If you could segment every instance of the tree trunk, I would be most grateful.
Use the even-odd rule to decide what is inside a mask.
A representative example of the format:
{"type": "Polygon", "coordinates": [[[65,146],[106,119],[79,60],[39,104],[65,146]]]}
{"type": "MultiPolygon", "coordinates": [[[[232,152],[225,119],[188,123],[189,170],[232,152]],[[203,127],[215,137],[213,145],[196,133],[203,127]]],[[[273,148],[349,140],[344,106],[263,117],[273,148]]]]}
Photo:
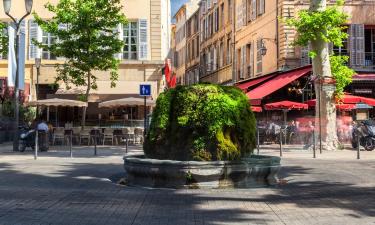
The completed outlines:
{"type": "MultiPolygon", "coordinates": [[[[327,42],[320,38],[315,40],[311,40],[311,47],[312,51],[316,52],[316,56],[313,60],[313,74],[318,78],[315,83],[316,103],[316,111],[315,126],[317,131],[321,133],[322,143],[323,149],[328,150],[336,150],[338,146],[338,142],[336,125],[336,110],[334,92],[334,88],[329,88],[335,85],[327,83],[327,79],[332,81],[332,76],[330,63],[329,58],[329,47],[327,42]]],[[[326,0],[310,0],[310,11],[321,11],[326,9],[326,0]]]]}
{"type": "MultiPolygon", "coordinates": [[[[91,71],[88,72],[87,83],[87,87],[85,95],[85,102],[88,103],[88,99],[91,87],[91,71]]],[[[82,120],[81,125],[83,129],[85,126],[86,117],[87,107],[83,107],[82,120]]]]}

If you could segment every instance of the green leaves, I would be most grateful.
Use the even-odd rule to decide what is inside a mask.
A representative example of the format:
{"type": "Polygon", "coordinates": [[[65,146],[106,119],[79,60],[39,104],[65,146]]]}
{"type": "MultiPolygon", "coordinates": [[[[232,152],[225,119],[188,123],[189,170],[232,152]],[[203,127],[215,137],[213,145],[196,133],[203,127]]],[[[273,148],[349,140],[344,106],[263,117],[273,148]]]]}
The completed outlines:
{"type": "Polygon", "coordinates": [[[242,156],[251,153],[255,146],[255,120],[254,116],[250,110],[250,106],[247,98],[242,91],[234,87],[226,87],[210,84],[198,84],[190,86],[180,86],[163,93],[159,96],[148,133],[146,137],[144,148],[147,155],[154,158],[185,160],[229,160],[238,159],[242,156]]]}
{"type": "Polygon", "coordinates": [[[355,73],[354,70],[353,70],[346,66],[347,63],[349,58],[348,56],[331,56],[330,59],[331,68],[332,74],[336,81],[336,97],[341,98],[341,97],[344,93],[344,88],[352,82],[352,77],[355,73]]]}
{"type": "Polygon", "coordinates": [[[126,19],[124,15],[121,11],[122,7],[119,0],[61,0],[56,6],[49,3],[45,4],[45,8],[52,12],[54,16],[48,21],[44,20],[34,12],[34,16],[36,21],[43,31],[47,32],[57,37],[57,42],[49,46],[33,41],[40,47],[49,51],[56,56],[66,58],[63,64],[56,65],[58,74],[56,78],[57,81],[62,81],[68,85],[72,84],[79,86],[89,86],[88,90],[97,88],[96,82],[96,78],[91,71],[110,71],[111,87],[114,87],[118,77],[117,69],[120,61],[113,56],[121,51],[123,44],[122,40],[118,39],[117,25],[122,24],[126,24],[126,19]]]}
{"type": "MultiPolygon", "coordinates": [[[[325,42],[334,44],[336,46],[343,46],[343,40],[348,38],[348,34],[344,31],[348,28],[344,24],[348,23],[348,15],[341,11],[340,11],[338,7],[343,5],[344,1],[340,0],[336,2],[336,6],[330,7],[322,11],[313,11],[303,10],[298,14],[298,18],[287,19],[286,23],[291,26],[295,27],[298,33],[298,36],[294,42],[294,45],[304,46],[308,45],[310,41],[322,40],[325,42]]],[[[355,72],[346,65],[348,61],[348,56],[330,56],[331,72],[336,81],[336,96],[338,97],[342,96],[345,87],[352,82],[352,76],[355,72]]],[[[313,58],[318,55],[315,51],[309,51],[309,57],[313,58]]]]}
{"type": "Polygon", "coordinates": [[[7,25],[5,23],[1,22],[0,23],[0,54],[3,55],[7,55],[8,51],[8,37],[7,32],[5,32],[3,31],[7,29],[7,25]]]}
{"type": "Polygon", "coordinates": [[[345,25],[348,21],[348,15],[338,9],[339,4],[335,5],[337,6],[329,7],[325,10],[321,11],[317,11],[301,10],[298,15],[298,18],[291,18],[285,20],[286,24],[295,27],[298,33],[298,36],[293,45],[306,46],[310,41],[322,39],[326,42],[330,42],[337,46],[342,46],[342,40],[347,38],[348,36],[345,31],[346,27],[345,25]]]}

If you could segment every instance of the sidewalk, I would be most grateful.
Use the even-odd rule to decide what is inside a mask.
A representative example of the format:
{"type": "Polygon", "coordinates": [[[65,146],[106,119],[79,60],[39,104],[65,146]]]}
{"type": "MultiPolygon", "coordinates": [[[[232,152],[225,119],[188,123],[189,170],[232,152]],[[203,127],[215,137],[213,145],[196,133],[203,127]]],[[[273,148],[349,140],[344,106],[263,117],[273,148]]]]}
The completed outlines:
{"type": "MultiPolygon", "coordinates": [[[[375,203],[372,196],[375,196],[374,152],[363,152],[363,158],[367,157],[372,159],[355,160],[355,152],[350,150],[318,153],[318,159],[312,159],[312,151],[286,149],[282,159],[281,182],[279,186],[253,189],[217,189],[211,190],[193,189],[185,190],[157,189],[123,186],[115,183],[124,175],[122,156],[126,154],[123,148],[104,146],[99,146],[97,156],[93,156],[93,146],[74,148],[74,158],[69,158],[69,151],[63,147],[40,153],[38,160],[34,160],[32,150],[23,153],[13,152],[2,144],[0,151],[0,225],[138,225],[210,225],[291,224],[312,225],[375,224],[375,203]]],[[[262,146],[261,154],[270,155],[278,155],[278,145],[262,146]]],[[[142,152],[141,146],[130,146],[128,155],[142,152]]]]}

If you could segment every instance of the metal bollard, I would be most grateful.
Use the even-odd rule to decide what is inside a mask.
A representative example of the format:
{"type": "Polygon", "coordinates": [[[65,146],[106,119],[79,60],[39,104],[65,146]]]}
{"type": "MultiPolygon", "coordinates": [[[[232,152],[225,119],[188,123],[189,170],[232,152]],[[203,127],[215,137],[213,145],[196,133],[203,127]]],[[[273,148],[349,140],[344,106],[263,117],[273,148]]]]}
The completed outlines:
{"type": "Polygon", "coordinates": [[[70,133],[69,140],[70,138],[69,142],[70,156],[71,159],[73,157],[72,146],[72,133],[70,133]]]}
{"type": "Polygon", "coordinates": [[[316,150],[315,137],[315,133],[314,129],[312,133],[313,137],[312,139],[313,141],[313,158],[316,158],[316,150]]]}
{"type": "Polygon", "coordinates": [[[259,156],[259,150],[260,152],[259,147],[260,143],[259,136],[259,128],[257,125],[257,153],[259,156]]]}
{"type": "Polygon", "coordinates": [[[280,157],[284,156],[283,155],[282,148],[282,130],[280,130],[280,135],[279,139],[280,145],[280,157]]]}
{"type": "Polygon", "coordinates": [[[126,153],[128,153],[128,140],[129,140],[127,136],[126,138],[126,153]]]}
{"type": "Polygon", "coordinates": [[[34,156],[34,160],[36,160],[38,155],[39,143],[38,144],[39,140],[38,130],[36,128],[35,133],[36,131],[35,138],[35,147],[34,156]]]}
{"type": "Polygon", "coordinates": [[[97,156],[97,135],[95,135],[94,138],[94,155],[97,156]]]}
{"type": "Polygon", "coordinates": [[[357,159],[360,159],[360,138],[358,134],[357,139],[357,159]]]}

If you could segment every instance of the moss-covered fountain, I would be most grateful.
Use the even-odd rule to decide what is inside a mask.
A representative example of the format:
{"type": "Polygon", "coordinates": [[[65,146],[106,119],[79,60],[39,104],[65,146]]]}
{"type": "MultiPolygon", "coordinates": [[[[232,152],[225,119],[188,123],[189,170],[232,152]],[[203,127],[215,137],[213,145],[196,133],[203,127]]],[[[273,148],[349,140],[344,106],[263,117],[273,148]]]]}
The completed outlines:
{"type": "Polygon", "coordinates": [[[242,91],[234,87],[228,87],[209,84],[199,84],[190,86],[180,86],[162,93],[159,97],[152,117],[152,121],[144,142],[144,155],[130,155],[123,158],[128,182],[132,185],[137,185],[153,187],[166,187],[179,188],[184,187],[211,188],[237,187],[242,188],[277,184],[277,173],[280,168],[280,158],[276,157],[262,156],[252,154],[255,147],[256,122],[246,96],[242,91]]]}

